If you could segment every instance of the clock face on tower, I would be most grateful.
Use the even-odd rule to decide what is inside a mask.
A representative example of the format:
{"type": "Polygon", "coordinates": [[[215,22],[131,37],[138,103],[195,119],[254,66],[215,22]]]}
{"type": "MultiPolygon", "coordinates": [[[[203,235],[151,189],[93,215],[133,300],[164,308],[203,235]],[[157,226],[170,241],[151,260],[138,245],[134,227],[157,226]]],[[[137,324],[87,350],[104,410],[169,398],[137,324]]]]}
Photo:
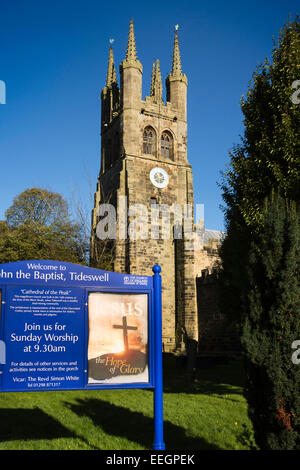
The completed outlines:
{"type": "Polygon", "coordinates": [[[166,187],[168,185],[169,179],[168,173],[163,169],[158,167],[154,167],[150,172],[150,180],[154,186],[161,189],[166,187]]]}

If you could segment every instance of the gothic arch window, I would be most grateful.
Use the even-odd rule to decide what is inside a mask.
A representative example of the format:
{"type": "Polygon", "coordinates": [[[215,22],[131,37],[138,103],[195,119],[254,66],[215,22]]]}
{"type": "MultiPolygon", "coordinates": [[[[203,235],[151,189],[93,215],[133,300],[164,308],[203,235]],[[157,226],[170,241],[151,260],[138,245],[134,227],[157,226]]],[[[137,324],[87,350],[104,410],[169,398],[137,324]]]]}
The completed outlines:
{"type": "Polygon", "coordinates": [[[173,138],[170,132],[168,131],[164,131],[161,136],[161,157],[164,158],[174,159],[173,148],[173,138]]]}
{"type": "Polygon", "coordinates": [[[147,126],[144,130],[143,137],[143,153],[146,154],[155,155],[156,139],[156,135],[154,130],[151,126],[147,126]]]}

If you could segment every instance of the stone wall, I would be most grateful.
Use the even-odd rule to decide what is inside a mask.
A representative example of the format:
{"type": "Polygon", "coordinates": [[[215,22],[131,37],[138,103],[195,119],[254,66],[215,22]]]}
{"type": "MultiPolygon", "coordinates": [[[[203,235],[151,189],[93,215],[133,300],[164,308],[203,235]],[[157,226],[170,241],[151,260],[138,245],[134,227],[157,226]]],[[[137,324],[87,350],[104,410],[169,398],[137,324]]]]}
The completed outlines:
{"type": "Polygon", "coordinates": [[[239,354],[240,349],[240,345],[237,333],[235,327],[221,311],[219,303],[219,295],[216,277],[216,273],[209,274],[209,272],[204,270],[201,277],[196,276],[197,297],[198,317],[199,337],[198,350],[200,355],[220,355],[227,356],[239,354]]]}

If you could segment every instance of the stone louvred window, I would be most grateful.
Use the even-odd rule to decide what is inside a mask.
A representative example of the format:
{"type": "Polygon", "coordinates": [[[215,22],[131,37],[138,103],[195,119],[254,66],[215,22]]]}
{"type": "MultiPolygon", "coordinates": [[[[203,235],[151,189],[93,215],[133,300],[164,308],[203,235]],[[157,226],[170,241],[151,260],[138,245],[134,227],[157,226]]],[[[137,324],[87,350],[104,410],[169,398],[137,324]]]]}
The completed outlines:
{"type": "Polygon", "coordinates": [[[143,152],[144,154],[148,154],[155,155],[155,132],[153,128],[149,126],[145,128],[143,135],[143,152]]]}
{"type": "Polygon", "coordinates": [[[162,158],[166,158],[173,159],[173,140],[171,135],[168,131],[164,131],[161,136],[161,156],[162,158]]]}

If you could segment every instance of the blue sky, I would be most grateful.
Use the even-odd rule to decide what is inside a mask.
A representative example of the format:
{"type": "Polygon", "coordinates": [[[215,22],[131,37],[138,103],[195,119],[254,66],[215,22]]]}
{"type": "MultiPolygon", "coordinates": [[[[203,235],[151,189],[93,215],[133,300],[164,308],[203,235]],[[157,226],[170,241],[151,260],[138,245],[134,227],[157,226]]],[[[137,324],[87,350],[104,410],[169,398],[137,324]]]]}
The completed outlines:
{"type": "Polygon", "coordinates": [[[220,171],[225,170],[229,162],[228,153],[243,131],[240,97],[246,94],[251,77],[258,63],[271,56],[273,46],[272,37],[277,38],[279,30],[284,24],[290,13],[294,18],[299,2],[294,0],[278,1],[220,1],[184,2],[175,0],[162,2],[104,2],[93,0],[41,0],[2,0],[0,6],[1,27],[0,34],[0,79],[6,83],[6,105],[0,104],[0,160],[1,164],[0,219],[4,218],[5,211],[12,203],[14,197],[28,187],[37,186],[61,193],[68,200],[72,194],[86,202],[86,207],[91,210],[90,193],[95,190],[100,164],[100,93],[105,83],[110,38],[114,38],[114,53],[117,69],[125,55],[130,17],[134,19],[138,57],[143,65],[143,98],[149,94],[152,62],[159,58],[163,81],[170,71],[174,31],[174,25],[178,23],[182,67],[188,78],[188,158],[193,167],[195,203],[204,204],[206,229],[224,230],[221,193],[217,183],[220,179],[220,171]]]}

